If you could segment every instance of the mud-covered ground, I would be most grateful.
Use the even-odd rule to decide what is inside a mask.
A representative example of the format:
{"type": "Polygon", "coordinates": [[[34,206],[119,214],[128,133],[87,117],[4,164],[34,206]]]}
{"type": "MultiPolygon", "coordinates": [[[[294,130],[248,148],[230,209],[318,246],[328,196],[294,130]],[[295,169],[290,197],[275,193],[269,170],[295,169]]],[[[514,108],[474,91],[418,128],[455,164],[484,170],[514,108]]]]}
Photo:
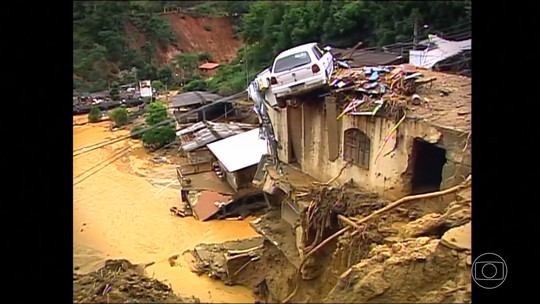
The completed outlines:
{"type": "MultiPolygon", "coordinates": [[[[408,302],[468,302],[471,298],[471,242],[470,237],[471,205],[470,188],[466,188],[453,195],[453,200],[446,203],[439,199],[412,202],[388,212],[364,225],[361,231],[350,230],[326,245],[308,259],[300,274],[295,259],[290,259],[297,251],[292,227],[276,216],[276,212],[271,212],[256,222],[266,239],[261,257],[240,272],[235,283],[251,288],[259,301],[269,303],[283,302],[298,287],[290,301],[294,302],[355,303],[408,302]],[[276,229],[289,225],[289,229],[276,229]]],[[[322,198],[321,211],[325,201],[345,200],[349,203],[343,214],[362,218],[387,205],[387,202],[367,193],[356,193],[351,189],[344,191],[333,189],[323,193],[314,191],[309,194],[322,198]]],[[[340,229],[346,225],[339,221],[330,221],[340,229]]]]}
{"type": "Polygon", "coordinates": [[[144,273],[145,265],[141,264],[135,265],[126,260],[106,260],[105,266],[93,272],[86,274],[80,274],[74,273],[73,278],[73,302],[76,303],[200,303],[199,299],[192,297],[184,297],[176,295],[169,286],[157,280],[146,277],[144,273]]]}

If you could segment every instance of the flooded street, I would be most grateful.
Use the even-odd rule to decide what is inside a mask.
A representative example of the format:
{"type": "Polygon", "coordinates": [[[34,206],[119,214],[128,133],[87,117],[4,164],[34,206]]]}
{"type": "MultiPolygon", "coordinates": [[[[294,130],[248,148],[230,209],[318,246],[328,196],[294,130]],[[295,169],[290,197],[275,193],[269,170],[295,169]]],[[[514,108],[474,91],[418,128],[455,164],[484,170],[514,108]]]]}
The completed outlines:
{"type": "MultiPolygon", "coordinates": [[[[226,221],[214,220],[206,222],[200,222],[191,217],[182,218],[170,215],[169,207],[180,204],[179,189],[174,163],[157,164],[151,161],[152,156],[147,154],[140,141],[125,140],[74,157],[74,191],[73,204],[74,266],[80,267],[79,272],[84,273],[95,270],[103,265],[104,260],[120,258],[129,260],[134,263],[156,262],[145,270],[148,275],[171,285],[176,293],[196,296],[203,302],[254,302],[250,288],[239,286],[226,286],[222,282],[192,273],[182,257],[178,258],[179,265],[171,267],[167,258],[204,242],[211,243],[250,237],[259,235],[248,225],[251,218],[241,221],[226,221]],[[130,151],[122,155],[123,150],[130,151]]],[[[74,150],[127,135],[130,131],[124,130],[113,132],[108,130],[109,122],[74,126],[74,150]]],[[[74,117],[74,121],[80,122],[86,120],[86,115],[74,117]]]]}

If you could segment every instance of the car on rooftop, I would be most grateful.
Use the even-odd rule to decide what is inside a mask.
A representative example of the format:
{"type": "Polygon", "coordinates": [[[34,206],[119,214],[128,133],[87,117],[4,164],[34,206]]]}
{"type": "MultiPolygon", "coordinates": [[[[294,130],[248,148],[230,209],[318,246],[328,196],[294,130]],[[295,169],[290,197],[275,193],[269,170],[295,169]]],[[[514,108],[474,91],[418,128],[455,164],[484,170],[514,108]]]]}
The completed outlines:
{"type": "Polygon", "coordinates": [[[335,61],[329,47],[321,48],[320,44],[316,42],[306,43],[284,51],[278,54],[274,60],[268,74],[271,92],[275,97],[281,107],[286,106],[285,100],[293,96],[299,96],[323,87],[327,85],[334,70],[334,65],[335,61]]]}

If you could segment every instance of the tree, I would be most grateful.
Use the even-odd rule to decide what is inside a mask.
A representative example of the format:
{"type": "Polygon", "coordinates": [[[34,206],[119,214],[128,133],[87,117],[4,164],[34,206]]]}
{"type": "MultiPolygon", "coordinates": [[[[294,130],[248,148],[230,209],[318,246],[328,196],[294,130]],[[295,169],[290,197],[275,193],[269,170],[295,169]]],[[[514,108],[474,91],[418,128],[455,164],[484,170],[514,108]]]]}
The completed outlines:
{"type": "Polygon", "coordinates": [[[169,143],[173,142],[176,138],[176,134],[174,129],[170,126],[158,126],[143,133],[142,139],[145,146],[153,150],[160,148],[169,143]]]}
{"type": "Polygon", "coordinates": [[[207,52],[203,52],[198,54],[198,60],[201,61],[210,61],[212,60],[212,56],[207,52]]]}
{"type": "Polygon", "coordinates": [[[197,66],[198,60],[198,55],[194,53],[189,53],[185,54],[178,54],[174,59],[174,61],[177,67],[181,69],[182,72],[184,77],[181,77],[185,80],[191,80],[196,73],[197,66]]]}
{"type": "Polygon", "coordinates": [[[157,91],[158,91],[163,87],[163,83],[162,82],[158,80],[153,80],[151,86],[152,84],[152,88],[153,88],[157,91]]]}
{"type": "Polygon", "coordinates": [[[167,113],[167,109],[163,104],[156,102],[149,104],[149,106],[147,112],[146,120],[145,120],[147,125],[152,126],[153,126],[165,120],[167,120],[168,116],[167,113]]]}
{"type": "Polygon", "coordinates": [[[157,71],[157,78],[164,84],[172,84],[174,80],[173,75],[173,71],[171,67],[170,66],[166,66],[161,68],[157,71]]]}
{"type": "Polygon", "coordinates": [[[156,149],[161,147],[175,140],[176,136],[176,133],[172,122],[156,126],[157,124],[162,123],[168,119],[167,114],[167,110],[165,106],[159,103],[155,102],[150,104],[147,111],[146,124],[155,128],[145,131],[142,137],[143,142],[145,146],[151,149],[156,149]]]}
{"type": "Polygon", "coordinates": [[[98,122],[101,120],[102,116],[101,110],[97,106],[93,106],[90,110],[90,111],[88,115],[88,121],[92,123],[98,122]]]}
{"type": "Polygon", "coordinates": [[[123,106],[110,111],[109,110],[108,116],[113,119],[114,122],[116,127],[120,127],[127,124],[129,120],[128,117],[128,113],[125,107],[123,106]]]}

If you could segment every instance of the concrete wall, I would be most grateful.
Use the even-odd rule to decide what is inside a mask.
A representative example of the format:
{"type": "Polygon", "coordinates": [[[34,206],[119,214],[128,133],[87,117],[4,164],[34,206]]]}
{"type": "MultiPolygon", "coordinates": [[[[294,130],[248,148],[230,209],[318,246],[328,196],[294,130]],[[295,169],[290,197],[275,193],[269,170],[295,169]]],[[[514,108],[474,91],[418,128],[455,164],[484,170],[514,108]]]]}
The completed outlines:
{"type": "Polygon", "coordinates": [[[233,190],[237,191],[241,189],[250,188],[252,185],[252,181],[257,169],[257,165],[255,165],[236,171],[232,173],[231,172],[227,172],[224,168],[220,163],[222,170],[225,174],[227,181],[233,190]]]}
{"type": "Polygon", "coordinates": [[[358,186],[364,189],[376,192],[390,199],[394,199],[410,194],[410,156],[414,138],[420,138],[445,149],[447,161],[443,169],[442,175],[441,190],[460,183],[471,172],[470,142],[466,146],[467,134],[451,130],[434,127],[426,123],[406,119],[399,128],[397,149],[386,157],[382,156],[394,147],[396,141],[395,136],[386,143],[377,161],[376,155],[386,136],[394,125],[394,121],[378,117],[358,116],[345,115],[340,121],[328,123],[340,113],[340,109],[328,109],[336,106],[331,97],[327,97],[324,103],[316,102],[305,102],[297,108],[288,108],[278,112],[270,110],[270,115],[276,132],[277,138],[281,145],[279,156],[281,161],[287,163],[292,159],[285,157],[291,154],[291,147],[300,146],[302,153],[297,156],[297,162],[304,172],[322,181],[326,181],[337,175],[345,163],[343,159],[343,151],[344,131],[350,128],[357,128],[367,134],[371,141],[371,148],[369,169],[365,169],[355,165],[346,169],[338,180],[343,183],[352,179],[358,186]],[[285,130],[295,130],[287,134],[285,130]]]}

